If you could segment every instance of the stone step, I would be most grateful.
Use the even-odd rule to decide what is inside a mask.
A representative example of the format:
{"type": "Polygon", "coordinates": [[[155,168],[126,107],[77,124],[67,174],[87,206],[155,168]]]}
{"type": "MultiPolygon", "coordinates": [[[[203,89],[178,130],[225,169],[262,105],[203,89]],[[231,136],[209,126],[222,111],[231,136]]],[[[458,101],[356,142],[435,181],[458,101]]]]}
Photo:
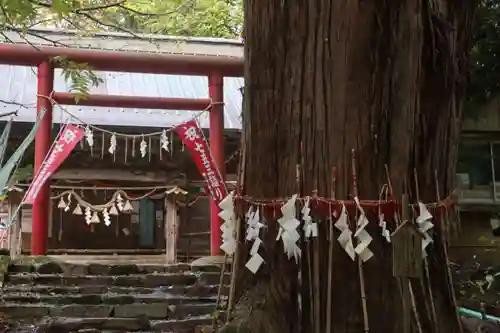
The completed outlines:
{"type": "Polygon", "coordinates": [[[95,263],[89,264],[80,264],[50,261],[46,262],[38,262],[14,261],[9,267],[9,272],[16,273],[29,273],[52,274],[58,274],[63,273],[71,275],[122,275],[160,273],[204,272],[220,273],[221,268],[215,265],[194,266],[192,267],[188,264],[175,264],[169,265],[147,264],[99,264],[95,263]]]}
{"type": "MultiPolygon", "coordinates": [[[[50,274],[24,273],[8,274],[6,285],[17,285],[15,284],[30,285],[40,284],[51,285],[80,286],[87,285],[139,286],[150,287],[192,285],[199,283],[206,285],[212,285],[219,284],[220,280],[220,273],[200,272],[202,273],[170,273],[148,274],[122,275],[107,276],[99,275],[72,275],[50,274]]],[[[225,274],[223,281],[224,284],[230,284],[230,274],[225,274]]]]}
{"type": "Polygon", "coordinates": [[[102,304],[109,305],[118,305],[140,303],[144,304],[165,303],[173,305],[189,303],[215,304],[217,296],[198,297],[177,295],[171,295],[160,292],[148,294],[113,294],[115,293],[103,294],[43,294],[28,292],[11,292],[0,295],[0,301],[7,303],[29,303],[27,304],[41,303],[57,305],[70,304],[93,305],[98,305],[102,304]]]}
{"type": "MultiPolygon", "coordinates": [[[[218,292],[218,285],[206,285],[198,284],[187,286],[168,286],[152,288],[144,287],[128,287],[106,286],[95,285],[81,286],[65,286],[43,285],[30,285],[16,284],[14,285],[6,285],[0,290],[4,294],[8,294],[31,293],[45,295],[63,294],[67,296],[81,294],[79,295],[102,294],[111,293],[121,295],[144,295],[155,294],[159,292],[174,296],[180,295],[188,297],[207,297],[216,296],[218,292]]],[[[221,291],[223,295],[228,295],[228,286],[223,286],[221,291]]]]}
{"type": "MultiPolygon", "coordinates": [[[[209,316],[198,316],[185,319],[163,320],[155,320],[151,321],[144,318],[122,318],[100,317],[79,318],[69,317],[62,317],[39,321],[36,325],[39,332],[84,332],[88,333],[107,332],[166,332],[199,333],[202,327],[211,325],[213,319],[209,316]]],[[[33,327],[25,326],[32,329],[26,332],[32,332],[33,327]]]]}
{"type": "Polygon", "coordinates": [[[133,304],[111,305],[84,305],[80,304],[58,305],[40,303],[36,304],[10,303],[6,303],[0,304],[0,312],[5,317],[12,319],[18,318],[25,319],[40,319],[46,317],[58,318],[61,317],[86,318],[140,318],[162,320],[184,319],[190,317],[203,316],[210,316],[214,314],[215,310],[215,303],[201,304],[169,304],[165,302],[163,303],[144,304],[138,303],[133,304]]]}

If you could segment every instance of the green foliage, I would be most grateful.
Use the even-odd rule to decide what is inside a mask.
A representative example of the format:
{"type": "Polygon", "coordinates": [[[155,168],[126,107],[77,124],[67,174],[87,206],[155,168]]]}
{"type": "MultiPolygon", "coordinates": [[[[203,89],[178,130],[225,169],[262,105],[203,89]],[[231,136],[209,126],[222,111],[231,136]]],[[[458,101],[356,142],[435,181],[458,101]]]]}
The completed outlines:
{"type": "Polygon", "coordinates": [[[2,15],[0,15],[0,21],[3,27],[16,27],[20,29],[27,29],[29,24],[36,18],[38,14],[36,10],[36,6],[32,2],[23,0],[13,1],[15,0],[0,0],[0,7],[2,11],[2,15]]]}
{"type": "Polygon", "coordinates": [[[91,87],[96,87],[104,81],[94,73],[89,65],[85,63],[77,63],[66,58],[62,57],[56,57],[51,60],[57,63],[63,68],[63,75],[66,81],[70,83],[70,88],[69,90],[73,95],[76,101],[87,98],[89,89],[91,87]]]}
{"type": "Polygon", "coordinates": [[[500,0],[481,0],[476,14],[473,38],[473,46],[471,54],[471,62],[470,83],[468,93],[468,100],[467,111],[468,115],[474,114],[474,110],[482,106],[496,96],[500,91],[500,0]]]}
{"type": "Polygon", "coordinates": [[[110,31],[118,31],[132,33],[148,33],[183,36],[193,36],[235,38],[239,37],[243,21],[243,0],[139,0],[109,1],[87,0],[59,0],[45,1],[23,0],[0,0],[0,5],[3,12],[1,21],[3,28],[26,31],[29,27],[50,27],[63,28],[85,32],[110,31]]]}
{"type": "Polygon", "coordinates": [[[233,38],[238,37],[243,23],[242,0],[167,0],[155,0],[144,6],[136,5],[136,9],[140,11],[157,14],[146,16],[136,16],[132,15],[131,21],[135,21],[130,28],[134,28],[139,31],[151,33],[157,33],[166,35],[189,36],[233,38]]]}

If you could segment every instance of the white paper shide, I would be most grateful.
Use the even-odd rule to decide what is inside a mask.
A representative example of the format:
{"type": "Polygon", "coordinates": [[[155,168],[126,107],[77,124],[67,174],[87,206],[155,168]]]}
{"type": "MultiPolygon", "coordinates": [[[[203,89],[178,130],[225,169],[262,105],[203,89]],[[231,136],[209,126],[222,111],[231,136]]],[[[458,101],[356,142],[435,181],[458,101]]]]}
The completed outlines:
{"type": "Polygon", "coordinates": [[[381,213],[379,216],[379,226],[382,230],[381,233],[382,235],[385,239],[387,243],[391,243],[390,231],[387,228],[387,222],[385,221],[384,214],[381,213]]]}
{"type": "Polygon", "coordinates": [[[253,243],[250,249],[250,258],[246,264],[246,268],[250,270],[254,275],[259,270],[261,266],[264,262],[263,258],[259,255],[258,251],[263,241],[259,238],[260,230],[263,226],[260,220],[260,212],[259,208],[254,210],[251,206],[247,213],[246,217],[247,221],[246,240],[253,243]]]}
{"type": "Polygon", "coordinates": [[[92,213],[89,207],[86,207],[85,210],[85,220],[88,225],[89,225],[93,222],[91,222],[92,217],[92,213]]]}
{"type": "Polygon", "coordinates": [[[85,129],[85,134],[84,132],[85,138],[85,139],[87,143],[90,147],[93,147],[94,141],[93,132],[91,128],[87,125],[85,129]]]}
{"type": "Polygon", "coordinates": [[[355,196],[354,201],[355,201],[360,214],[358,218],[356,231],[354,236],[357,240],[357,244],[355,248],[356,254],[360,257],[363,262],[365,262],[372,258],[374,254],[368,247],[373,239],[370,234],[366,231],[366,227],[369,223],[369,222],[362,207],[361,207],[359,199],[355,196]]]}
{"type": "Polygon", "coordinates": [[[254,240],[259,237],[260,229],[264,226],[262,222],[261,224],[260,217],[260,209],[258,208],[254,210],[251,206],[247,213],[246,217],[247,221],[246,240],[250,241],[254,240]]]}
{"type": "Polygon", "coordinates": [[[347,210],[343,202],[341,211],[338,219],[334,225],[341,233],[337,239],[341,246],[352,260],[355,260],[356,254],[353,244],[352,236],[352,232],[349,228],[348,221],[348,217],[347,210]]]}
{"type": "Polygon", "coordinates": [[[219,204],[221,211],[219,215],[224,222],[221,226],[222,236],[222,244],[220,248],[229,256],[233,255],[235,251],[237,242],[235,238],[236,218],[234,208],[234,190],[222,200],[219,204]]]}
{"type": "Polygon", "coordinates": [[[298,260],[301,256],[301,250],[297,244],[297,242],[300,238],[300,234],[297,230],[300,224],[296,217],[296,205],[297,196],[295,193],[281,208],[282,217],[277,220],[280,226],[280,228],[276,239],[278,242],[281,238],[283,245],[284,251],[288,258],[295,258],[296,263],[298,263],[298,260]]]}
{"type": "Polygon", "coordinates": [[[117,139],[116,134],[112,134],[112,136],[110,138],[110,145],[108,149],[108,151],[111,155],[115,154],[117,146],[117,139]]]}
{"type": "Polygon", "coordinates": [[[169,152],[170,141],[167,135],[167,131],[163,129],[160,139],[161,148],[166,151],[169,152]]]}
{"type": "Polygon", "coordinates": [[[106,226],[110,226],[111,225],[111,221],[109,212],[107,208],[104,208],[103,213],[103,217],[104,223],[106,226]]]}
{"type": "Polygon", "coordinates": [[[314,237],[318,237],[318,232],[317,223],[313,221],[312,217],[310,215],[311,210],[310,207],[310,197],[306,197],[304,205],[302,211],[302,219],[304,222],[303,231],[304,229],[304,234],[306,238],[314,237]]]}
{"type": "Polygon", "coordinates": [[[419,210],[419,215],[416,220],[419,231],[424,235],[424,239],[422,241],[422,246],[423,256],[426,257],[426,249],[433,241],[431,237],[428,232],[430,230],[435,227],[431,221],[433,217],[430,213],[426,206],[422,202],[418,202],[419,210]]]}

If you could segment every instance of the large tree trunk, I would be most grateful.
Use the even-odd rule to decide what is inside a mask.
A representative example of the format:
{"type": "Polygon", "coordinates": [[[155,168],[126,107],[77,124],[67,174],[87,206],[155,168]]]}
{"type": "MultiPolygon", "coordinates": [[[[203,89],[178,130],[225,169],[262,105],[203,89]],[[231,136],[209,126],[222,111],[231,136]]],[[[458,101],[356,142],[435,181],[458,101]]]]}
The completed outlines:
{"type": "MultiPolygon", "coordinates": [[[[474,1],[438,0],[376,0],[372,1],[324,0],[247,0],[245,9],[246,87],[244,95],[244,194],[256,198],[286,197],[298,192],[308,196],[316,189],[321,196],[331,196],[332,166],[337,169],[336,197],[347,200],[352,198],[351,149],[356,151],[359,198],[378,199],[381,187],[388,182],[385,169],[388,165],[395,196],[407,192],[416,200],[412,174],[415,168],[419,177],[419,194],[422,201],[436,201],[435,176],[436,170],[441,195],[449,194],[452,189],[463,98],[466,79],[471,22],[475,6],[474,1]],[[300,186],[296,182],[296,164],[301,166],[300,186]]],[[[281,245],[275,241],[277,224],[271,221],[265,237],[265,266],[254,280],[243,267],[245,290],[236,307],[232,323],[226,327],[226,332],[276,333],[301,331],[314,332],[308,316],[309,298],[303,293],[302,318],[299,318],[297,264],[285,258],[281,245]]],[[[369,331],[376,333],[402,333],[401,300],[397,280],[392,276],[390,246],[384,245],[376,222],[368,227],[375,240],[370,247],[376,256],[363,265],[366,285],[369,331]]],[[[438,319],[433,325],[427,288],[417,288],[416,299],[423,332],[460,332],[448,283],[445,228],[439,228],[429,259],[432,293],[438,319]]],[[[357,266],[337,244],[334,255],[332,314],[322,308],[321,319],[331,318],[331,333],[363,333],[364,326],[357,266]]],[[[321,224],[321,303],[324,305],[328,246],[324,236],[329,230],[321,224]]],[[[412,331],[417,332],[415,322],[412,331]]]]}

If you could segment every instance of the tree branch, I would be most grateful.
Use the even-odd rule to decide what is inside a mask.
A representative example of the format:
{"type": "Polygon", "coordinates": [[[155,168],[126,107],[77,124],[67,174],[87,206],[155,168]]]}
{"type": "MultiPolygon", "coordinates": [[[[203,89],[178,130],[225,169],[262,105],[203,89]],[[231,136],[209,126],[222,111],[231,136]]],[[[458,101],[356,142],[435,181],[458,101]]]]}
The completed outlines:
{"type": "Polygon", "coordinates": [[[31,29],[35,27],[40,24],[46,23],[54,21],[54,19],[52,18],[48,19],[45,19],[38,21],[35,22],[30,24],[27,28],[27,29],[31,29]]]}
{"type": "Polygon", "coordinates": [[[122,0],[114,3],[99,5],[82,8],[75,10],[75,13],[80,13],[84,12],[89,11],[101,10],[110,8],[114,7],[118,7],[123,4],[126,3],[126,0],[122,0]]]}
{"type": "MultiPolygon", "coordinates": [[[[117,2],[106,4],[92,6],[81,8],[74,10],[74,13],[80,13],[90,11],[101,10],[119,6],[125,3],[126,3],[127,0],[122,0],[117,2]]],[[[47,8],[51,8],[53,7],[52,3],[42,2],[40,1],[30,0],[31,3],[39,6],[47,8]]]]}
{"type": "Polygon", "coordinates": [[[120,31],[125,32],[140,40],[149,40],[145,38],[144,38],[130,30],[119,26],[115,24],[107,23],[100,20],[85,12],[79,13],[79,15],[81,15],[98,24],[98,25],[114,29],[117,31],[120,31]]]}
{"type": "Polygon", "coordinates": [[[122,4],[118,5],[118,7],[133,13],[141,16],[156,17],[164,16],[173,14],[185,9],[193,5],[194,1],[192,0],[185,0],[184,2],[174,9],[170,11],[162,13],[146,13],[126,6],[122,4]]]}
{"type": "Polygon", "coordinates": [[[0,114],[0,118],[1,118],[14,115],[16,116],[18,115],[18,111],[11,111],[13,112],[8,112],[0,114]]]}
{"type": "Polygon", "coordinates": [[[13,105],[21,107],[19,108],[23,108],[27,109],[29,108],[27,104],[24,104],[19,102],[13,101],[9,101],[0,99],[0,103],[1,103],[9,105],[13,105]]]}
{"type": "Polygon", "coordinates": [[[25,35],[29,35],[46,41],[51,43],[55,46],[70,47],[69,45],[50,38],[44,36],[31,30],[25,30],[20,28],[14,27],[16,26],[2,24],[0,26],[4,28],[4,30],[9,30],[18,33],[25,41],[27,43],[37,49],[38,49],[38,47],[28,40],[25,36],[25,35]]]}

